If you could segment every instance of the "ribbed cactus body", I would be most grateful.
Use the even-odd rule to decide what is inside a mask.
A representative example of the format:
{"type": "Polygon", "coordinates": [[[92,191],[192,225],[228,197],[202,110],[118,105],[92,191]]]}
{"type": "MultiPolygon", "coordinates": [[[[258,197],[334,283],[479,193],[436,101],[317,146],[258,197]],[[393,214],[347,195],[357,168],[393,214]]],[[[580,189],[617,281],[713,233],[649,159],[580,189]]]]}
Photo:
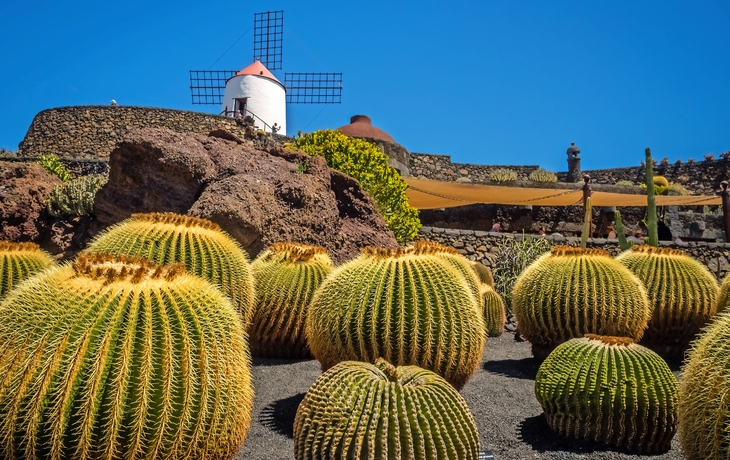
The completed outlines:
{"type": "Polygon", "coordinates": [[[597,441],[641,452],[654,453],[668,450],[676,429],[678,402],[678,383],[665,361],[654,352],[623,337],[605,337],[589,334],[584,338],[573,339],[560,345],[548,356],[539,369],[535,382],[535,393],[544,411],[549,426],[560,435],[597,441]]]}
{"type": "Polygon", "coordinates": [[[183,263],[188,273],[195,274],[217,285],[233,302],[239,311],[246,326],[251,322],[255,300],[254,281],[251,273],[247,254],[235,240],[220,229],[218,225],[205,219],[169,213],[151,213],[149,214],[133,214],[131,218],[111,227],[95,238],[86,252],[143,257],[160,264],[183,263]]]}
{"type": "Polygon", "coordinates": [[[341,361],[353,360],[371,362],[381,357],[397,365],[417,365],[436,372],[459,389],[465,383],[479,364],[486,339],[484,322],[479,304],[465,278],[450,264],[440,257],[406,248],[392,250],[365,248],[357,258],[339,267],[325,280],[316,293],[307,316],[307,333],[312,352],[326,370],[341,361]]]}
{"type": "Polygon", "coordinates": [[[45,269],[56,265],[50,255],[43,251],[35,243],[16,243],[0,241],[0,301],[2,301],[6,294],[12,289],[21,281],[45,269]]]}
{"type": "Polygon", "coordinates": [[[480,294],[482,305],[482,311],[484,316],[487,335],[489,337],[497,337],[502,335],[507,320],[506,315],[506,310],[505,305],[501,297],[494,289],[485,284],[480,288],[480,294]]]}
{"type": "Polygon", "coordinates": [[[462,255],[458,253],[456,249],[428,240],[421,240],[412,243],[413,254],[421,254],[432,255],[440,258],[447,263],[463,276],[477,299],[479,296],[481,282],[480,275],[475,269],[472,262],[462,255]]]}
{"type": "Polygon", "coordinates": [[[381,359],[375,365],[350,361],[340,363],[320,376],[310,389],[297,410],[294,426],[295,456],[296,460],[337,460],[347,458],[357,459],[364,458],[398,460],[449,460],[478,458],[479,439],[474,420],[464,400],[450,384],[434,373],[415,366],[394,367],[381,359]]]}
{"type": "Polygon", "coordinates": [[[251,265],[257,288],[257,303],[252,324],[250,328],[250,340],[252,355],[273,358],[312,358],[305,332],[306,315],[314,293],[334,267],[324,248],[291,243],[277,243],[262,253],[251,265]]]}
{"type": "Polygon", "coordinates": [[[730,444],[727,437],[730,432],[730,408],[727,403],[730,393],[730,376],[727,371],[730,367],[730,314],[726,312],[720,314],[705,328],[696,341],[692,343],[680,380],[679,403],[679,435],[685,459],[730,459],[730,444]]]}
{"type": "Polygon", "coordinates": [[[479,279],[482,284],[486,284],[493,288],[495,287],[493,274],[490,268],[479,262],[472,262],[472,267],[476,272],[479,279]]]}
{"type": "Polygon", "coordinates": [[[557,246],[525,269],[515,284],[512,297],[512,305],[521,335],[532,344],[533,356],[542,359],[560,343],[590,333],[602,335],[623,336],[640,339],[651,316],[651,311],[644,286],[626,267],[609,257],[608,252],[597,249],[585,249],[557,246]]]}
{"type": "Polygon", "coordinates": [[[628,268],[644,283],[653,312],[641,343],[666,357],[682,357],[690,342],[704,325],[716,314],[716,301],[718,294],[718,286],[714,277],[705,266],[682,251],[666,248],[657,248],[644,245],[635,245],[631,249],[620,254],[616,259],[628,268]]]}
{"type": "Polygon", "coordinates": [[[730,304],[730,273],[728,273],[722,281],[716,302],[716,313],[718,314],[727,311],[730,304]]]}
{"type": "Polygon", "coordinates": [[[110,458],[201,459],[231,458],[239,449],[249,425],[253,399],[250,357],[243,328],[233,305],[218,289],[200,278],[186,274],[181,263],[162,267],[145,260],[82,255],[75,263],[45,272],[22,284],[9,295],[0,307],[0,455],[4,459],[93,459],[110,458]]]}

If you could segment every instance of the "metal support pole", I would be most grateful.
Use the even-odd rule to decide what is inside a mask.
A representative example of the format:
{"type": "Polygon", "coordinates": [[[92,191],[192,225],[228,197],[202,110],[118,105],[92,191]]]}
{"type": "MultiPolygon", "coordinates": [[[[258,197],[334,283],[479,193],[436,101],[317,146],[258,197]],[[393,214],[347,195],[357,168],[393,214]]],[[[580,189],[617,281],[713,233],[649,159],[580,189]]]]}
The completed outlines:
{"type": "MultiPolygon", "coordinates": [[[[583,200],[582,198],[584,216],[585,214],[586,205],[588,197],[591,197],[592,191],[590,183],[590,175],[586,174],[583,177],[584,182],[583,191],[583,200]]],[[[593,237],[592,232],[593,234],[592,227],[592,215],[589,223],[590,234],[589,237],[593,237]]]]}
{"type": "Polygon", "coordinates": [[[721,190],[720,194],[722,199],[722,206],[724,222],[725,236],[725,242],[730,242],[730,190],[728,190],[728,181],[722,181],[720,185],[721,186],[721,190]]]}

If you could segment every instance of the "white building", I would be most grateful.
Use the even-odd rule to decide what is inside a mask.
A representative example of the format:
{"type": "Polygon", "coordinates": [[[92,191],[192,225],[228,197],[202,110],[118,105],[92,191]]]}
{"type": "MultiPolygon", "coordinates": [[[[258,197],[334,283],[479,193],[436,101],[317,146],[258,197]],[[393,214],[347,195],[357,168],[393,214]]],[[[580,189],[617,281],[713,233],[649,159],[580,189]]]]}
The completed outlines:
{"type": "Polygon", "coordinates": [[[237,73],[227,81],[221,110],[222,114],[230,116],[252,116],[256,127],[268,133],[272,131],[272,126],[277,125],[277,134],[286,135],[286,91],[284,85],[257,59],[255,62],[237,73]]]}

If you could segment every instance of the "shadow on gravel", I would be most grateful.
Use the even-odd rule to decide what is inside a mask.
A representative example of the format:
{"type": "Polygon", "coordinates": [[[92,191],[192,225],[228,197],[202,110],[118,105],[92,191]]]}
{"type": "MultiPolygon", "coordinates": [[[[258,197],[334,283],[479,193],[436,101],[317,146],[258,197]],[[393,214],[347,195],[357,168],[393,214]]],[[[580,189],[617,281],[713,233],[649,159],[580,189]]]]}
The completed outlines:
{"type": "Polygon", "coordinates": [[[300,393],[290,397],[277,400],[263,408],[262,412],[259,419],[262,425],[275,432],[286,436],[292,440],[294,432],[294,421],[298,407],[306,393],[300,393]]]}
{"type": "Polygon", "coordinates": [[[537,359],[530,357],[531,358],[515,359],[509,359],[488,361],[483,364],[483,368],[488,372],[513,378],[534,380],[540,367],[540,363],[537,359]]]}
{"type": "Polygon", "coordinates": [[[301,362],[311,361],[313,359],[278,359],[266,358],[252,357],[252,364],[255,366],[275,366],[282,365],[293,364],[301,362]]]}
{"type": "MultiPolygon", "coordinates": [[[[527,418],[520,423],[518,436],[520,440],[531,446],[535,450],[541,453],[548,452],[568,452],[577,453],[610,452],[618,452],[630,455],[638,455],[636,452],[592,441],[568,438],[562,437],[552,431],[549,426],[543,414],[527,418]]],[[[640,457],[657,455],[661,455],[667,452],[662,452],[658,453],[643,453],[640,457]]]]}

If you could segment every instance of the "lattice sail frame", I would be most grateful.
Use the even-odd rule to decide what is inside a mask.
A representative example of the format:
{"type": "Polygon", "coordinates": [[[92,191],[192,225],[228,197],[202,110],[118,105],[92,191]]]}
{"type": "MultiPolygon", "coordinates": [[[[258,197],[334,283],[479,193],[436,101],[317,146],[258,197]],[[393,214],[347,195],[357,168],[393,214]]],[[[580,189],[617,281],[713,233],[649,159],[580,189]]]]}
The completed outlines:
{"type": "Polygon", "coordinates": [[[282,69],[283,26],[283,10],[277,11],[270,11],[254,14],[254,49],[253,60],[260,60],[265,67],[271,71],[282,69]]]}
{"type": "Polygon", "coordinates": [[[192,100],[192,104],[203,105],[218,105],[222,104],[227,80],[234,76],[238,72],[234,70],[190,70],[190,84],[192,100]]]}
{"type": "Polygon", "coordinates": [[[294,104],[340,104],[342,95],[342,73],[319,73],[294,72],[290,73],[285,73],[286,102],[294,104]]]}

